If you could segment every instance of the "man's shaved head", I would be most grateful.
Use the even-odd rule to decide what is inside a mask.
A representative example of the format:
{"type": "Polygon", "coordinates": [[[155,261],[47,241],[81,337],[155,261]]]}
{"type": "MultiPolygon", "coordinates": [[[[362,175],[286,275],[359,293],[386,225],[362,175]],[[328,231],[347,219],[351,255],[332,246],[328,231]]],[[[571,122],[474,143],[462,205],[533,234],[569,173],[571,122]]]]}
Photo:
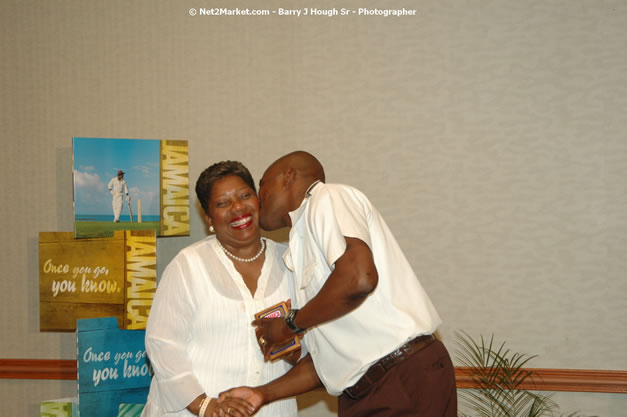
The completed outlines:
{"type": "Polygon", "coordinates": [[[266,230],[274,230],[282,227],[291,226],[291,220],[288,213],[299,207],[305,196],[306,191],[311,184],[319,180],[325,182],[324,168],[317,158],[305,151],[295,151],[281,157],[271,164],[264,173],[260,181],[259,196],[261,209],[260,216],[260,226],[266,230]]]}
{"type": "Polygon", "coordinates": [[[281,171],[291,168],[297,171],[298,175],[304,178],[312,179],[312,183],[318,180],[325,182],[325,175],[323,166],[316,157],[309,153],[304,151],[294,151],[280,158],[273,163],[270,168],[279,167],[281,171]]]}

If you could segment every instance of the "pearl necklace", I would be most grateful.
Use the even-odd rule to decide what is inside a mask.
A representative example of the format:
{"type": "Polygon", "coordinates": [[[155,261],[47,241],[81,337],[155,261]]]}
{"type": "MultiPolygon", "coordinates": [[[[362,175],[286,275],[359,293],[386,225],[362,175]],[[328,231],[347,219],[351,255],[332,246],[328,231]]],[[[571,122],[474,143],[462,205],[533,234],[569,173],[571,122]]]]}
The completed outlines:
{"type": "Polygon", "coordinates": [[[225,254],[231,258],[240,262],[244,262],[247,263],[252,262],[259,258],[263,252],[265,248],[265,240],[264,240],[260,238],[261,247],[257,254],[250,258],[242,258],[237,256],[233,254],[224,247],[218,239],[216,239],[217,242],[219,246],[224,252],[225,254]]]}

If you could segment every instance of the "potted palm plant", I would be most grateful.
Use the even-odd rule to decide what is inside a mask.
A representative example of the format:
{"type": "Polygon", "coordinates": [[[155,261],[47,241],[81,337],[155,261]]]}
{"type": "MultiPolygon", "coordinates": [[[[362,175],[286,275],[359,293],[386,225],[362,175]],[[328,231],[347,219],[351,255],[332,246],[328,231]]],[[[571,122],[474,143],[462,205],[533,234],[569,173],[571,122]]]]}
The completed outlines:
{"type": "MultiPolygon", "coordinates": [[[[505,343],[495,344],[493,335],[487,340],[481,336],[477,342],[470,335],[460,330],[456,335],[457,343],[456,356],[461,365],[469,368],[472,380],[477,388],[459,390],[460,417],[551,417],[559,415],[559,406],[551,399],[552,393],[539,393],[522,388],[524,383],[532,382],[537,376],[532,371],[525,369],[525,365],[536,356],[517,353],[507,348],[505,343]]],[[[570,413],[568,417],[580,416],[576,413],[570,413]]]]}

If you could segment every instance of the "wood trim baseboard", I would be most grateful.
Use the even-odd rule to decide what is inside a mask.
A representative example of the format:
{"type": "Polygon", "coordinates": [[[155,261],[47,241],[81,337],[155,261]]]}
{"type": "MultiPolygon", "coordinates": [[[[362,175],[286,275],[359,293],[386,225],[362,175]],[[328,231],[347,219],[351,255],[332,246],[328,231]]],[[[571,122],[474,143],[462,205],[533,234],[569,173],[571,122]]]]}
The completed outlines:
{"type": "MultiPolygon", "coordinates": [[[[627,394],[627,371],[611,370],[589,370],[563,369],[529,368],[534,374],[534,380],[527,383],[521,388],[542,391],[591,392],[601,393],[620,393],[627,394]]],[[[62,380],[77,380],[77,362],[73,360],[19,359],[0,359],[0,379],[39,379],[62,380]]],[[[457,388],[477,388],[472,379],[472,373],[470,368],[462,367],[455,367],[457,388]]]]}
{"type": "MultiPolygon", "coordinates": [[[[627,371],[611,370],[589,370],[567,369],[527,368],[526,370],[533,372],[533,378],[530,378],[520,387],[527,390],[544,391],[588,392],[603,393],[627,393],[627,371]]],[[[464,367],[455,367],[457,388],[477,388],[476,384],[472,381],[472,372],[470,368],[464,367]]]]}
{"type": "Polygon", "coordinates": [[[35,359],[0,359],[0,379],[38,379],[61,380],[77,380],[77,364],[76,360],[57,360],[35,359]]]}

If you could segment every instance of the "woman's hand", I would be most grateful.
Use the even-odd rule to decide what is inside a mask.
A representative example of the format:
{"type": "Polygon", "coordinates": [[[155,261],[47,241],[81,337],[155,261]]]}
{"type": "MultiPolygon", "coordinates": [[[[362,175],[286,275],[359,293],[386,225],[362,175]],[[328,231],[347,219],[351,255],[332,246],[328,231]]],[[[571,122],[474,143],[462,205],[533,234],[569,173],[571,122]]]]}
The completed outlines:
{"type": "Polygon", "coordinates": [[[260,391],[256,389],[248,387],[237,387],[226,391],[220,394],[218,398],[218,409],[211,414],[211,417],[226,417],[230,416],[237,417],[248,417],[253,415],[263,404],[263,397],[260,391]]]}
{"type": "MultiPolygon", "coordinates": [[[[226,397],[223,400],[219,400],[215,398],[211,398],[204,412],[204,417],[249,417],[253,415],[258,408],[253,407],[250,403],[243,399],[236,396],[226,397]]],[[[188,405],[187,409],[192,413],[199,416],[202,401],[207,397],[204,394],[197,397],[193,402],[188,405]]]]}
{"type": "Polygon", "coordinates": [[[233,396],[216,401],[213,408],[207,410],[205,414],[206,417],[250,417],[256,412],[256,408],[252,406],[249,402],[244,399],[233,396]]]}

